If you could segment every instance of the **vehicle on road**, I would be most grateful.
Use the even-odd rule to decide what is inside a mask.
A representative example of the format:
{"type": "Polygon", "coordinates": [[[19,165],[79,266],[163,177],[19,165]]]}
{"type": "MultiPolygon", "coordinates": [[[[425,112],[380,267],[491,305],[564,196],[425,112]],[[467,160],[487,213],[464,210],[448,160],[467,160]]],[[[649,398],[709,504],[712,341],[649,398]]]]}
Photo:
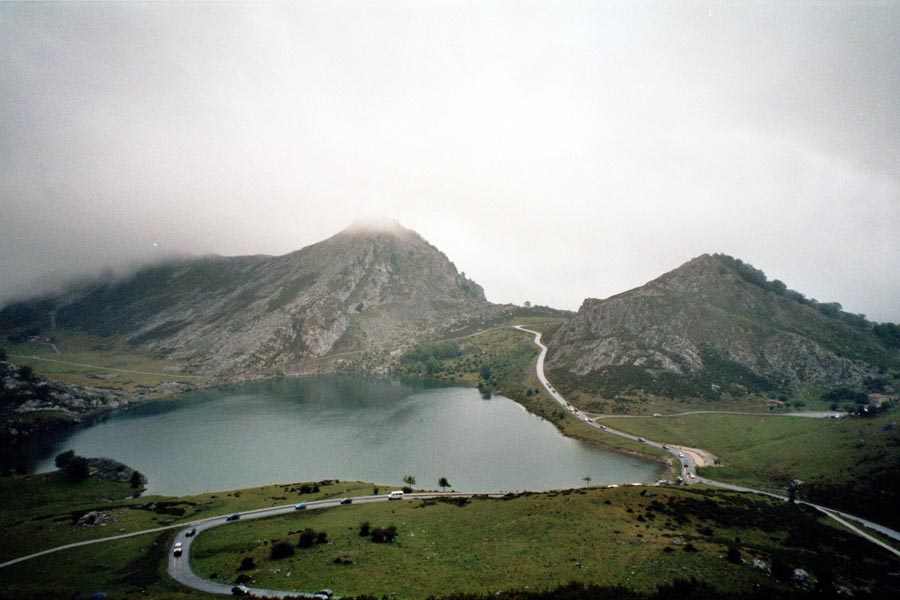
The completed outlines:
{"type": "Polygon", "coordinates": [[[644,443],[646,442],[646,439],[642,437],[639,437],[638,440],[639,442],[644,443]]]}
{"type": "Polygon", "coordinates": [[[389,501],[390,500],[402,500],[404,497],[404,492],[401,490],[394,490],[396,491],[391,491],[388,496],[389,501]]]}
{"type": "Polygon", "coordinates": [[[331,599],[333,595],[333,591],[329,589],[323,589],[316,592],[313,596],[316,600],[327,600],[331,599]]]}
{"type": "Polygon", "coordinates": [[[353,503],[353,499],[351,498],[344,498],[340,500],[340,504],[343,505],[348,505],[353,503]]]}
{"type": "Polygon", "coordinates": [[[197,532],[196,528],[192,528],[185,532],[185,537],[193,537],[197,532]]]}
{"type": "Polygon", "coordinates": [[[681,452],[679,452],[678,455],[678,457],[682,459],[684,458],[684,454],[681,452]]]}
{"type": "Polygon", "coordinates": [[[233,514],[226,518],[227,522],[235,521],[239,520],[241,518],[241,514],[233,514]]]}
{"type": "Polygon", "coordinates": [[[250,596],[251,591],[247,586],[241,585],[237,585],[232,588],[231,592],[233,596],[239,596],[243,597],[250,596]]]}
{"type": "Polygon", "coordinates": [[[604,430],[607,430],[607,426],[601,424],[599,427],[604,430]]]}
{"type": "Polygon", "coordinates": [[[178,557],[182,556],[183,550],[183,546],[182,542],[178,542],[174,545],[173,550],[173,556],[178,557]]]}

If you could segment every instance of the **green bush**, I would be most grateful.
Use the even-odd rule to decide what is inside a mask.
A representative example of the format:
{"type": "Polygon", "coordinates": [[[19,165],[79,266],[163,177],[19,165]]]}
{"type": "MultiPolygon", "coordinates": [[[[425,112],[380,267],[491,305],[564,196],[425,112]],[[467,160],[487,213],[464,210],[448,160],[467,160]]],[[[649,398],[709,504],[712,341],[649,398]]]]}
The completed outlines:
{"type": "Polygon", "coordinates": [[[295,551],[293,545],[288,542],[282,541],[273,545],[270,552],[270,560],[276,560],[286,558],[294,555],[295,551]]]}

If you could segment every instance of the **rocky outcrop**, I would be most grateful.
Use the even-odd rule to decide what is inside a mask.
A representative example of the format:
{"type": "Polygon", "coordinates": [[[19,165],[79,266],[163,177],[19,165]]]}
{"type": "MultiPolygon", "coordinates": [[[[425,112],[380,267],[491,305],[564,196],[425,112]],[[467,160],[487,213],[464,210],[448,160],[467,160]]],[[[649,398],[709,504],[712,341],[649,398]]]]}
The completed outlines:
{"type": "Polygon", "coordinates": [[[785,390],[816,384],[858,387],[882,367],[897,363],[897,355],[880,344],[865,319],[804,298],[779,282],[769,282],[761,272],[729,256],[703,255],[641,287],[607,299],[586,299],[574,319],[559,328],[550,340],[547,367],[565,379],[578,381],[582,387],[596,386],[594,391],[620,391],[640,388],[664,393],[667,385],[671,391],[702,394],[704,390],[729,389],[734,392],[785,390]],[[677,385],[689,379],[693,385],[677,385]]]}

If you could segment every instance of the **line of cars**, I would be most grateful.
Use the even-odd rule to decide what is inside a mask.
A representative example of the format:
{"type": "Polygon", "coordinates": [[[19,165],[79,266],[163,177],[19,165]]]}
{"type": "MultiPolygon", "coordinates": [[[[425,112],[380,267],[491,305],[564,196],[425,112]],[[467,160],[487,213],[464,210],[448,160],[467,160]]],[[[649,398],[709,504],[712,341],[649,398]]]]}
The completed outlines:
{"type": "MultiPolygon", "coordinates": [[[[253,591],[250,588],[242,584],[238,584],[231,589],[232,596],[243,597],[249,597],[253,591]]],[[[331,600],[333,596],[333,591],[329,589],[322,589],[313,594],[314,600],[331,600]]],[[[388,500],[402,500],[404,497],[404,491],[393,491],[388,494],[388,500]]],[[[173,547],[173,556],[180,557],[183,553],[183,542],[176,542],[173,547]]],[[[226,518],[226,522],[234,522],[240,520],[242,516],[238,513],[234,513],[226,518]]],[[[353,503],[353,498],[347,497],[340,500],[340,505],[349,505],[353,503]]],[[[308,507],[306,503],[297,503],[294,508],[296,510],[306,510],[308,507]]],[[[185,533],[185,537],[191,537],[197,534],[196,528],[191,528],[185,533]]]]}

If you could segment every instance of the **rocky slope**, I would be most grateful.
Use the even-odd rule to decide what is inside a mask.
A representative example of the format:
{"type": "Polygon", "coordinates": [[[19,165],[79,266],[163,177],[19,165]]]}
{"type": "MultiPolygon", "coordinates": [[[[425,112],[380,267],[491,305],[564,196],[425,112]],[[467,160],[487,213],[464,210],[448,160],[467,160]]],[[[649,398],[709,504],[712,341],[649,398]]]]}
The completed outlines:
{"type": "Polygon", "coordinates": [[[104,335],[122,335],[136,348],[168,357],[188,359],[194,371],[236,378],[284,372],[306,372],[317,369],[316,357],[344,352],[348,358],[371,357],[370,368],[377,370],[394,351],[459,323],[488,316],[499,310],[485,300],[482,288],[458,272],[445,255],[414,232],[391,222],[375,226],[356,224],[326,240],[285,256],[209,257],[171,262],[143,269],[125,280],[86,287],[79,292],[8,307],[0,314],[0,330],[27,326],[30,318],[43,333],[52,326],[104,335]]]}
{"type": "Polygon", "coordinates": [[[898,364],[897,351],[886,348],[872,332],[872,325],[862,317],[841,312],[839,305],[818,303],[786,288],[780,281],[768,281],[761,271],[725,255],[703,255],[639,288],[602,300],[586,299],[575,317],[552,335],[547,365],[555,377],[578,389],[612,396],[632,389],[663,395],[718,397],[722,394],[770,393],[794,390],[811,385],[858,387],[885,367],[898,364]]]}

